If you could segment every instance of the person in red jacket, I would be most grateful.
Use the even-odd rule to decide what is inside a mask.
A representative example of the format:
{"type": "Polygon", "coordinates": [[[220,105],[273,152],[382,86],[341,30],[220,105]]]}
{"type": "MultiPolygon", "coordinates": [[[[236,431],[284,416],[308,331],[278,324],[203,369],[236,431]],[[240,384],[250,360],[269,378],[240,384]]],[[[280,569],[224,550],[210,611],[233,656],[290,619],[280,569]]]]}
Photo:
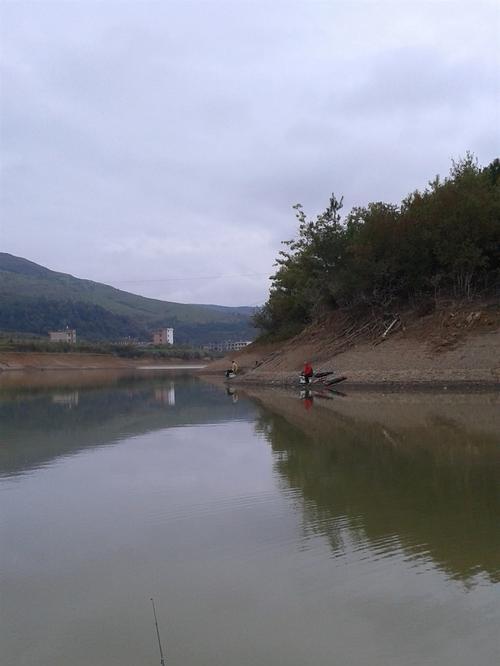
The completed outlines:
{"type": "Polygon", "coordinates": [[[302,376],[306,379],[306,383],[309,383],[311,378],[313,377],[314,372],[310,362],[306,361],[304,363],[304,368],[302,374],[302,376]]]}

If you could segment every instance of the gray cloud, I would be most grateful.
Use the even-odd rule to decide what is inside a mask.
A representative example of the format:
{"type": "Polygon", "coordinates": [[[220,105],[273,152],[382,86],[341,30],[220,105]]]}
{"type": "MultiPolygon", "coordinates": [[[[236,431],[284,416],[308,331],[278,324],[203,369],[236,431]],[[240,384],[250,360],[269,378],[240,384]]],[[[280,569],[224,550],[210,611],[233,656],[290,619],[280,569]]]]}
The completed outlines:
{"type": "Polygon", "coordinates": [[[446,173],[450,159],[471,149],[484,164],[499,153],[498,119],[500,76],[498,40],[499,12],[497,3],[435,2],[429,3],[220,3],[3,3],[2,8],[1,126],[1,233],[3,249],[57,269],[169,300],[239,304],[263,302],[280,240],[293,236],[296,222],[290,207],[299,200],[313,213],[321,211],[331,191],[345,195],[346,207],[376,199],[395,201],[439,172],[446,173]]]}

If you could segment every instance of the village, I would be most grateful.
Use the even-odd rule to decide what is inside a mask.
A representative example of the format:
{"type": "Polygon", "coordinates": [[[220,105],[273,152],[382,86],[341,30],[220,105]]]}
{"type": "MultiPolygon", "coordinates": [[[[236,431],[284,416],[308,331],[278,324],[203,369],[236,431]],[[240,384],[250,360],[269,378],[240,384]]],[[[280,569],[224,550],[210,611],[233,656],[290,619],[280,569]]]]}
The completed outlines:
{"type": "MultiPolygon", "coordinates": [[[[151,346],[155,347],[174,346],[174,328],[169,327],[158,329],[152,332],[152,339],[149,341],[143,341],[129,337],[118,340],[115,344],[128,345],[132,345],[140,347],[146,347],[151,346]]],[[[227,340],[225,341],[212,342],[201,346],[201,349],[208,352],[218,352],[241,351],[253,342],[250,340],[227,340]]],[[[77,344],[77,329],[67,327],[61,330],[49,331],[48,336],[50,341],[71,344],[77,344]]]]}

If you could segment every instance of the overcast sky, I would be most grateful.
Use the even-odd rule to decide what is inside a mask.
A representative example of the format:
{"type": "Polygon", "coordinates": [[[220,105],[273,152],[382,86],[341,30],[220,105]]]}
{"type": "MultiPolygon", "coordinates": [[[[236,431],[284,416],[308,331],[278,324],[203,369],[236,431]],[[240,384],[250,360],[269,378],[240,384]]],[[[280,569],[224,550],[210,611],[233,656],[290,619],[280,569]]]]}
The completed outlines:
{"type": "Polygon", "coordinates": [[[265,300],[272,266],[282,240],[293,237],[297,224],[290,206],[300,201],[312,215],[324,208],[332,191],[345,198],[345,209],[375,200],[395,201],[450,167],[450,159],[471,150],[484,165],[500,154],[500,1],[406,1],[250,2],[208,0],[204,2],[22,2],[0,1],[1,36],[1,249],[61,271],[107,283],[141,294],[173,301],[235,305],[260,304],[265,300]]]}

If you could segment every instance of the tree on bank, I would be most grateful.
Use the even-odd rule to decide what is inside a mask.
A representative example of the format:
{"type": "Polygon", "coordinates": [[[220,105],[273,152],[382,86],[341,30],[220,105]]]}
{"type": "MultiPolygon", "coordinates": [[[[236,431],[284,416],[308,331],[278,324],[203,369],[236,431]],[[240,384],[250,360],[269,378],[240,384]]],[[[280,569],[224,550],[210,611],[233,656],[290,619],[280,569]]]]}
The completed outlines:
{"type": "Polygon", "coordinates": [[[377,202],[352,209],[345,218],[341,218],[342,199],[332,195],[325,211],[310,221],[300,204],[294,206],[299,225],[297,238],[283,243],[287,248],[279,253],[268,300],[254,318],[255,325],[264,332],[285,337],[293,334],[326,311],[336,308],[366,305],[386,307],[393,302],[407,303],[430,296],[451,295],[457,298],[470,298],[498,287],[500,276],[500,161],[496,159],[486,167],[480,168],[474,156],[468,152],[464,158],[453,162],[448,176],[442,181],[437,175],[423,192],[417,190],[406,197],[399,205],[377,202]]]}

